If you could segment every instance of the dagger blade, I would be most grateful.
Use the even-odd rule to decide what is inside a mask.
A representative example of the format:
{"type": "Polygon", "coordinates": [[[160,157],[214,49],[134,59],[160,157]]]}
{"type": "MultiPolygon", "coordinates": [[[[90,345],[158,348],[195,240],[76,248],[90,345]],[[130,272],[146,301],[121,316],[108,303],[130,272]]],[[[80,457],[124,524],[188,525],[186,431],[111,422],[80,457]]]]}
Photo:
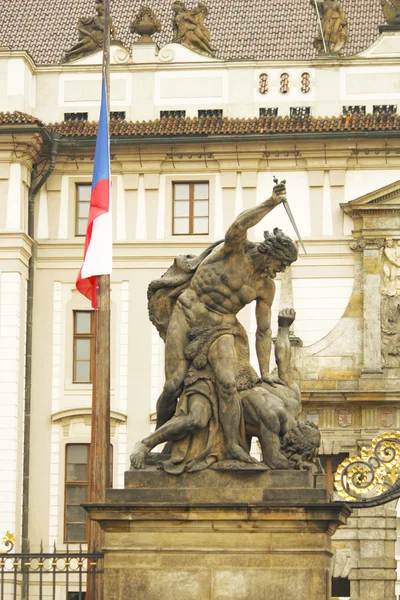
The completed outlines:
{"type": "Polygon", "coordinates": [[[307,253],[305,247],[295,221],[287,199],[286,199],[282,201],[282,205],[283,204],[287,214],[300,243],[303,250],[306,255],[307,253]]]}

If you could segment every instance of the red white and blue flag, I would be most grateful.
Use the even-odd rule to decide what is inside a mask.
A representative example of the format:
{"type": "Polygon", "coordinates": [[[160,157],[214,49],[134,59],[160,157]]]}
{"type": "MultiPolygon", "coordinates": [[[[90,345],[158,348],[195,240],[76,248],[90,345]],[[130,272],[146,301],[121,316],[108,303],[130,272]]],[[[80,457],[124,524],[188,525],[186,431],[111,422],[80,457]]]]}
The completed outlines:
{"type": "Polygon", "coordinates": [[[84,250],[84,261],[77,278],[76,285],[77,289],[92,302],[92,308],[97,308],[97,275],[111,274],[112,268],[112,229],[111,196],[110,152],[109,133],[109,112],[107,104],[106,83],[103,76],[102,87],[102,94],[99,123],[96,144],[89,213],[84,250]]]}

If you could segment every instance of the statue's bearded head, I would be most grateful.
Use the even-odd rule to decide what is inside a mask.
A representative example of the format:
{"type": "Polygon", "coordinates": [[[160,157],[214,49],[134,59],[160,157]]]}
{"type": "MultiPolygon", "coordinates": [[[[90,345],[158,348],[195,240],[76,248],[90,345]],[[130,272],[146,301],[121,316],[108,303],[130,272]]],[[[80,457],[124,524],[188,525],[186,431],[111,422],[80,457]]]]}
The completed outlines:
{"type": "Polygon", "coordinates": [[[174,12],[177,13],[186,11],[186,8],[183,2],[179,1],[177,1],[173,3],[172,7],[174,12]]]}
{"type": "Polygon", "coordinates": [[[298,250],[294,242],[278,228],[274,228],[273,233],[266,231],[264,233],[264,241],[257,245],[258,252],[265,256],[265,262],[264,269],[270,278],[274,278],[278,272],[282,272],[292,263],[298,259],[298,250]]]}

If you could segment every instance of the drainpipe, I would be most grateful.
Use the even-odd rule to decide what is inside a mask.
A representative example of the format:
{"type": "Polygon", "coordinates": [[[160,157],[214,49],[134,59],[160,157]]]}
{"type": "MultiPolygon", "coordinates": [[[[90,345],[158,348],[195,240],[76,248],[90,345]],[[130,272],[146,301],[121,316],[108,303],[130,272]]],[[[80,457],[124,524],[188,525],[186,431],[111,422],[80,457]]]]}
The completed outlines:
{"type": "MultiPolygon", "coordinates": [[[[29,521],[29,488],[30,466],[30,437],[31,415],[31,387],[32,365],[32,341],[34,274],[36,246],[34,226],[35,206],[35,198],[38,192],[53,172],[55,165],[60,135],[55,133],[51,138],[45,129],[43,133],[50,143],[50,164],[44,175],[39,179],[37,163],[33,165],[32,177],[28,200],[28,234],[32,241],[31,256],[29,260],[27,294],[27,314],[26,337],[24,414],[24,437],[23,476],[22,521],[22,538],[21,551],[25,553],[29,552],[29,539],[28,535],[29,521]]],[[[23,599],[27,598],[27,579],[23,576],[23,599]]]]}

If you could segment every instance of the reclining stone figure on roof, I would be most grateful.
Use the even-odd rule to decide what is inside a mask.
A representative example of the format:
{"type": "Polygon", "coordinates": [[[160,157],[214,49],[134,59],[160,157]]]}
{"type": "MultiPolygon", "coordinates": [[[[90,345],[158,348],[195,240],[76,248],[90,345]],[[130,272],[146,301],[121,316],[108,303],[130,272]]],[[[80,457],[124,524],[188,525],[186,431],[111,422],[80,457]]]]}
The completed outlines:
{"type": "MultiPolygon", "coordinates": [[[[104,12],[105,10],[103,1],[99,0],[96,4],[97,15],[94,17],[81,17],[78,21],[79,40],[71,49],[66,51],[64,60],[67,62],[78,59],[98,51],[102,50],[104,37],[104,27],[105,19],[104,12]]],[[[111,21],[111,35],[114,40],[116,40],[116,29],[111,21]]]]}
{"type": "Polygon", "coordinates": [[[210,33],[207,27],[205,26],[204,21],[208,14],[208,9],[205,4],[199,3],[196,9],[187,10],[184,3],[180,1],[176,1],[173,5],[174,18],[173,19],[173,29],[174,37],[172,42],[184,45],[192,51],[208,56],[215,57],[215,50],[210,46],[210,33]]]}
{"type": "Polygon", "coordinates": [[[275,383],[269,372],[271,345],[271,308],[275,291],[273,279],[297,258],[297,248],[290,238],[276,228],[273,233],[265,232],[263,242],[258,244],[247,241],[247,231],[286,198],[285,184],[275,185],[270,199],[240,214],[228,230],[223,241],[213,244],[199,257],[178,257],[162,278],[151,283],[148,292],[150,318],[166,343],[165,362],[166,381],[157,405],[157,432],[137,446],[131,459],[135,469],[143,466],[146,453],[161,441],[180,440],[173,447],[172,461],[164,466],[170,472],[203,468],[215,462],[231,461],[233,467],[256,462],[249,454],[243,413],[248,415],[247,424],[264,440],[263,457],[274,468],[290,465],[280,454],[279,434],[283,435],[295,427],[300,405],[299,391],[289,375],[290,349],[283,340],[288,331],[284,321],[293,322],[295,314],[280,315],[281,340],[276,347],[278,364],[284,378],[275,383]],[[247,334],[236,316],[242,308],[256,300],[256,350],[260,367],[261,381],[250,364],[247,334]],[[199,435],[192,435],[193,427],[199,435]]]}

